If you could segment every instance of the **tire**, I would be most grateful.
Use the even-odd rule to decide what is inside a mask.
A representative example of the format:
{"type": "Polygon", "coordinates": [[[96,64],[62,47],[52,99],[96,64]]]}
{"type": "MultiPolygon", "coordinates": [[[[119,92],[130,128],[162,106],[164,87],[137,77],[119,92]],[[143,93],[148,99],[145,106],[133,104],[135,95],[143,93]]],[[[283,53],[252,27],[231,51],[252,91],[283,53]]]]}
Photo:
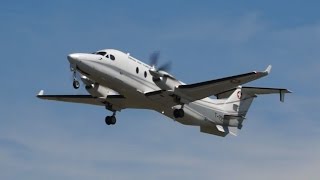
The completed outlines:
{"type": "Polygon", "coordinates": [[[179,109],[175,109],[173,113],[173,114],[175,118],[180,118],[180,116],[179,109]]]}
{"type": "Polygon", "coordinates": [[[110,124],[115,125],[116,123],[116,117],[112,116],[110,118],[110,124]]]}
{"type": "Polygon", "coordinates": [[[179,109],[178,111],[180,119],[181,118],[183,118],[185,113],[184,114],[184,110],[183,109],[179,109]]]}
{"type": "Polygon", "coordinates": [[[77,80],[73,81],[73,85],[74,89],[78,89],[80,86],[80,85],[79,81],[75,81],[77,80]]]}
{"type": "Polygon", "coordinates": [[[110,122],[110,118],[111,120],[110,116],[107,116],[105,119],[105,123],[108,125],[112,124],[110,122]]]}
{"type": "Polygon", "coordinates": [[[180,118],[184,117],[184,110],[182,109],[175,109],[173,113],[174,117],[176,118],[180,118]]]}

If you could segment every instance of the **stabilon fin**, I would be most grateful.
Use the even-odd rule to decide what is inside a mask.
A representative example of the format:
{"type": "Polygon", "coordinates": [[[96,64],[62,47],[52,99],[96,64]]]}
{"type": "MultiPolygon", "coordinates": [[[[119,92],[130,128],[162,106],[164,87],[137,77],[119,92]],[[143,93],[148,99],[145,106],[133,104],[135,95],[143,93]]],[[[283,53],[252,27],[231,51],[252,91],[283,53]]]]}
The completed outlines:
{"type": "Polygon", "coordinates": [[[238,128],[236,127],[224,126],[218,125],[216,126],[219,131],[225,133],[229,134],[227,133],[229,133],[233,135],[233,136],[237,136],[238,132],[238,128]]]}

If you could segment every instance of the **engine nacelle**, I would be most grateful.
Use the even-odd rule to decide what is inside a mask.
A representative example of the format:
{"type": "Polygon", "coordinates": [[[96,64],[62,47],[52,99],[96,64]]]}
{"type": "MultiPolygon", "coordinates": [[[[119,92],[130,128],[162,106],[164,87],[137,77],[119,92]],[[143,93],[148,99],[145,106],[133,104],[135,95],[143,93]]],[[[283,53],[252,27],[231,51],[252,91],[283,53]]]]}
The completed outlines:
{"type": "Polygon", "coordinates": [[[154,78],[154,83],[160,88],[164,90],[174,90],[176,86],[180,85],[182,84],[178,81],[169,77],[165,76],[164,77],[156,78],[158,79],[154,78]]]}
{"type": "Polygon", "coordinates": [[[117,95],[119,94],[115,91],[111,89],[100,85],[101,84],[95,83],[92,80],[85,76],[81,76],[81,79],[86,86],[85,87],[86,90],[94,97],[102,97],[106,98],[109,95],[117,95]]]}
{"type": "Polygon", "coordinates": [[[88,85],[86,86],[86,90],[94,97],[102,97],[106,98],[109,95],[118,95],[118,93],[111,89],[100,85],[96,83],[94,84],[88,85]]]}

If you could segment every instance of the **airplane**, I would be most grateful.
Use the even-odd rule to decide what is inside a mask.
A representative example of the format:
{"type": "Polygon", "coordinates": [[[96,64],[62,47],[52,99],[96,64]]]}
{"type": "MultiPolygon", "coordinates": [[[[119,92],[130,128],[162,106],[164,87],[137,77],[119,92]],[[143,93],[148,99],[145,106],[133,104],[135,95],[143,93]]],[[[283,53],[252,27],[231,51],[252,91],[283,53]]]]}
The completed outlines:
{"type": "Polygon", "coordinates": [[[126,109],[147,109],[156,111],[182,124],[200,127],[201,132],[223,137],[229,134],[237,136],[238,130],[242,128],[247,113],[253,101],[258,95],[271,94],[280,94],[280,102],[284,102],[285,94],[292,92],[282,88],[270,88],[242,86],[244,84],[259,79],[268,75],[271,71],[272,65],[268,66],[265,71],[254,71],[247,73],[191,84],[186,84],[178,80],[172,75],[167,72],[170,66],[169,62],[158,68],[159,51],[154,53],[150,56],[151,66],[133,57],[129,54],[113,49],[105,49],[90,53],[72,53],[67,56],[73,76],[73,87],[77,90],[80,86],[80,78],[86,90],[90,94],[80,95],[46,95],[42,89],[36,96],[41,99],[103,106],[108,110],[112,112],[112,116],[105,116],[105,122],[108,126],[116,124],[116,113],[126,109]]]}

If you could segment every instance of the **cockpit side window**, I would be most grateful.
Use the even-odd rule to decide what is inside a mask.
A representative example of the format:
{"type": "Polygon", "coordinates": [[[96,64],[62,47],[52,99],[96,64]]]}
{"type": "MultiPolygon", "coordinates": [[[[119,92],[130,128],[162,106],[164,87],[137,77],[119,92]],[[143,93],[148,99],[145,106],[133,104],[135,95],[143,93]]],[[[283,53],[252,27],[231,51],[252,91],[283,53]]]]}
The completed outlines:
{"type": "Polygon", "coordinates": [[[97,52],[96,54],[104,56],[106,53],[107,52],[97,52]]]}
{"type": "Polygon", "coordinates": [[[115,56],[110,54],[110,58],[111,60],[115,60],[115,56]]]}
{"type": "Polygon", "coordinates": [[[105,56],[107,58],[109,58],[114,61],[115,60],[115,56],[111,54],[106,53],[108,52],[102,51],[98,51],[100,52],[93,53],[98,55],[105,56]]]}

